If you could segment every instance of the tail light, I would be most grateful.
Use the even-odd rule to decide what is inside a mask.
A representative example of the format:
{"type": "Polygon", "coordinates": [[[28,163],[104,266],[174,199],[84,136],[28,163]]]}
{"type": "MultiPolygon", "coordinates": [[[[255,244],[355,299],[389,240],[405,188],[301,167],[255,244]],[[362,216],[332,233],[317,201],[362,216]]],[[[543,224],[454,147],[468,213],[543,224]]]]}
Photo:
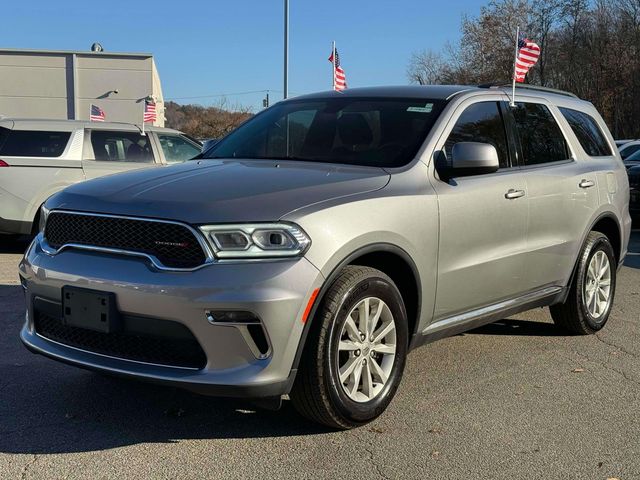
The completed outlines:
{"type": "Polygon", "coordinates": [[[10,165],[8,164],[4,161],[0,159],[0,167],[7,167],[10,165]]]}

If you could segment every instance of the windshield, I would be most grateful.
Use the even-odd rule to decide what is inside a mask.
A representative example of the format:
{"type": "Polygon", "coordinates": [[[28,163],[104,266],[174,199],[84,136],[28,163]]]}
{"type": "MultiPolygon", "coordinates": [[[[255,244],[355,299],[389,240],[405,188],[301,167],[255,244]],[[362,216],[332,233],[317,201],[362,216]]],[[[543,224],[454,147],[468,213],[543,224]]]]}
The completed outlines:
{"type": "Polygon", "coordinates": [[[412,160],[441,112],[445,102],[441,100],[417,99],[339,97],[326,99],[291,101],[277,104],[248,121],[203,154],[203,158],[232,158],[281,160],[285,159],[385,167],[400,167],[412,160]]]}

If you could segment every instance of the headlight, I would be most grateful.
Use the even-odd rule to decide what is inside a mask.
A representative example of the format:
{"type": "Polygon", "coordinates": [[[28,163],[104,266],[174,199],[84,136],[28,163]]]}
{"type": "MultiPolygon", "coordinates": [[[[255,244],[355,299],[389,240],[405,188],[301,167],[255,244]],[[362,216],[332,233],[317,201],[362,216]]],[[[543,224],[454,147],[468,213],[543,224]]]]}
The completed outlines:
{"type": "Polygon", "coordinates": [[[217,258],[223,259],[244,258],[291,257],[301,255],[307,249],[311,242],[301,228],[291,224],[277,223],[275,224],[246,224],[201,226],[200,230],[204,233],[212,247],[217,258]]]}
{"type": "Polygon", "coordinates": [[[40,208],[39,221],[38,230],[39,232],[43,232],[45,227],[47,218],[49,214],[49,210],[43,204],[40,208]]]}

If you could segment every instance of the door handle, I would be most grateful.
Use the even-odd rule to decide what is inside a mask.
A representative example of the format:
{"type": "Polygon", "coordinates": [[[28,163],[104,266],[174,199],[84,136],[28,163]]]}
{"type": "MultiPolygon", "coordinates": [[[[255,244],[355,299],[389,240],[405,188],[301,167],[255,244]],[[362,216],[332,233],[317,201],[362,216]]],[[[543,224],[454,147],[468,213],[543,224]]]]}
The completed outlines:
{"type": "Polygon", "coordinates": [[[584,189],[589,188],[595,185],[595,182],[591,180],[583,179],[582,179],[578,186],[584,189]]]}
{"type": "Polygon", "coordinates": [[[516,199],[524,196],[526,191],[522,190],[509,189],[505,195],[505,198],[510,200],[512,199],[516,199]]]}

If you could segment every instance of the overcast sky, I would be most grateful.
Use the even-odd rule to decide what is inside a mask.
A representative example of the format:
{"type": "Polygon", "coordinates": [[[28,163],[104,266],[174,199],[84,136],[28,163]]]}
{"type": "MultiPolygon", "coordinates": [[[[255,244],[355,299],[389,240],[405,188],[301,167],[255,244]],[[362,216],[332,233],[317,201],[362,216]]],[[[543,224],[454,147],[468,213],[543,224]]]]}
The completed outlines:
{"type": "MultiPolygon", "coordinates": [[[[283,0],[185,0],[181,1],[117,0],[23,0],[2,6],[2,28],[0,32],[0,47],[63,50],[88,50],[93,42],[99,41],[108,52],[149,52],[155,56],[166,100],[175,99],[179,102],[209,104],[216,102],[217,98],[184,98],[265,90],[270,89],[273,101],[282,97],[283,69],[283,0]]],[[[483,2],[478,0],[322,0],[290,0],[290,91],[292,95],[328,89],[331,85],[331,67],[328,61],[332,40],[336,41],[350,87],[406,83],[406,66],[412,52],[425,48],[439,49],[448,41],[456,42],[459,38],[462,13],[477,15],[483,2]]],[[[229,101],[259,108],[263,92],[228,96],[229,101]]]]}

